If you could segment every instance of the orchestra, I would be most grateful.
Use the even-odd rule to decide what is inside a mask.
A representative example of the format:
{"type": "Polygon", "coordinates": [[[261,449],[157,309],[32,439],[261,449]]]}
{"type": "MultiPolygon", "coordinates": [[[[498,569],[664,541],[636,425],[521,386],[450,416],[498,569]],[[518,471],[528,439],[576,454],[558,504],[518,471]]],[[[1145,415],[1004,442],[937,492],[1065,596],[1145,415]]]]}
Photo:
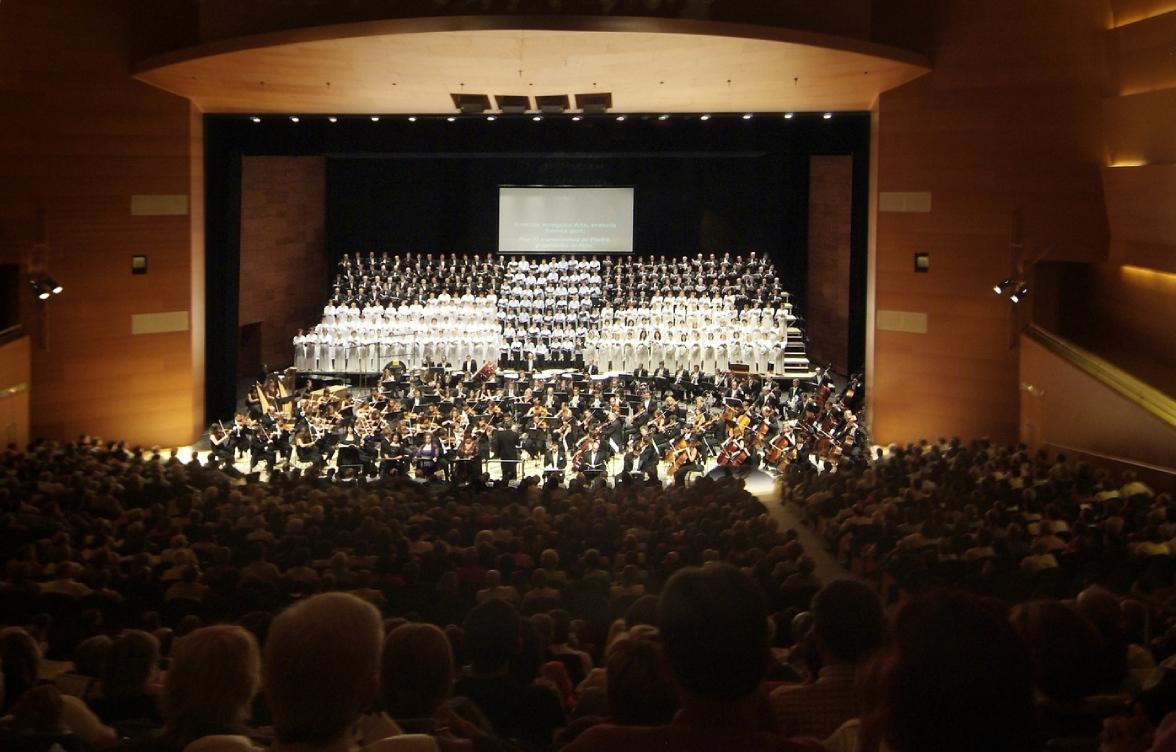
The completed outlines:
{"type": "Polygon", "coordinates": [[[782,473],[792,462],[807,461],[832,469],[847,458],[868,450],[868,440],[858,421],[859,379],[853,378],[840,390],[824,372],[804,384],[751,374],[722,374],[692,383],[662,376],[639,379],[631,374],[591,375],[583,371],[503,372],[490,362],[477,371],[425,368],[408,371],[386,367],[376,385],[358,397],[342,386],[314,389],[307,383],[285,402],[279,398],[276,378],[256,386],[256,395],[268,408],[254,415],[238,414],[229,429],[219,422],[210,428],[211,451],[223,464],[246,459],[249,469],[298,468],[303,474],[319,475],[333,466],[340,477],[439,476],[457,484],[484,482],[495,476],[508,483],[529,471],[557,481],[581,474],[587,478],[614,475],[682,483],[688,474],[717,466],[733,474],[757,468],[782,473]]]}

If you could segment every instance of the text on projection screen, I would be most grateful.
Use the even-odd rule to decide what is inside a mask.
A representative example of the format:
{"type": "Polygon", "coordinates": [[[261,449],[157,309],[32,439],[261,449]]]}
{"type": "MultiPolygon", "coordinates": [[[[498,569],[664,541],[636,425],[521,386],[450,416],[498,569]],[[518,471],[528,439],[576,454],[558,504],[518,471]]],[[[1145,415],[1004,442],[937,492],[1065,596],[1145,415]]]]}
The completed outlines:
{"type": "Polygon", "coordinates": [[[499,251],[504,253],[577,254],[632,252],[633,248],[633,187],[603,188],[499,187],[499,251]]]}

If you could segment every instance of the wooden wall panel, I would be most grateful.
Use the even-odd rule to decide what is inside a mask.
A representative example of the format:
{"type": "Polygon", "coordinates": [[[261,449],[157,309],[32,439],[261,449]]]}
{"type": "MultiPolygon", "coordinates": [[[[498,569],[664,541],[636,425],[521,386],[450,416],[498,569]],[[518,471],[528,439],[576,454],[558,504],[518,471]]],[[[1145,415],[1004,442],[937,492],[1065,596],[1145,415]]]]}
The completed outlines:
{"type": "Polygon", "coordinates": [[[1118,27],[1138,23],[1144,20],[1163,15],[1175,9],[1176,5],[1172,0],[1111,0],[1110,4],[1113,18],[1113,26],[1118,27]]]}
{"type": "Polygon", "coordinates": [[[853,159],[851,155],[815,156],[810,158],[808,257],[806,292],[806,317],[810,359],[821,365],[831,364],[837,372],[848,372],[850,252],[852,208],[853,159]]]}
{"type": "Polygon", "coordinates": [[[324,283],[328,276],[325,246],[325,159],[321,157],[245,157],[242,166],[241,259],[239,325],[261,322],[261,360],[274,369],[292,364],[293,352],[291,341],[297,330],[318,323],[327,293],[324,283]]]}
{"type": "Polygon", "coordinates": [[[1176,3],[1171,12],[1108,31],[1108,59],[1115,92],[1121,96],[1176,86],[1176,55],[1172,51],[1172,40],[1176,38],[1176,3]]]}
{"type": "MultiPolygon", "coordinates": [[[[1102,175],[1111,237],[1125,244],[1125,248],[1155,246],[1167,246],[1176,262],[1176,214],[1173,210],[1173,199],[1176,195],[1176,164],[1132,167],[1104,168],[1102,175]]],[[[1138,263],[1137,259],[1124,257],[1122,263],[1138,263]]],[[[1176,136],[1172,140],[1176,144],[1176,136]]]]}
{"type": "Polygon", "coordinates": [[[1106,145],[1109,164],[1126,166],[1168,163],[1176,163],[1176,139],[1172,136],[1176,128],[1176,87],[1126,96],[1109,98],[1105,101],[1104,114],[1106,126],[1106,145]]]}
{"type": "MultiPolygon", "coordinates": [[[[191,192],[190,114],[188,102],[130,79],[128,68],[135,10],[127,3],[113,8],[86,0],[10,0],[0,5],[0,204],[0,255],[30,266],[44,266],[66,289],[47,303],[24,300],[22,318],[32,337],[32,431],[37,437],[64,438],[93,432],[142,444],[181,445],[196,439],[202,400],[194,397],[193,352],[204,347],[197,331],[131,336],[131,315],[191,309],[192,251],[191,216],[132,216],[132,195],[177,195],[191,192]],[[151,271],[145,276],[130,275],[130,255],[148,254],[151,271]]],[[[166,1],[149,21],[157,29],[171,22],[166,1]]]]}
{"type": "Polygon", "coordinates": [[[1051,258],[1095,261],[1107,256],[1107,232],[1099,170],[1105,155],[1101,123],[1102,103],[1108,84],[1103,51],[1109,12],[1100,0],[1042,2],[945,0],[940,6],[931,74],[879,97],[876,176],[878,192],[929,192],[932,197],[930,213],[878,213],[873,252],[874,309],[927,313],[927,334],[868,330],[873,356],[873,388],[867,391],[873,438],[882,443],[945,435],[1013,440],[1018,434],[1017,332],[1027,321],[1027,313],[992,294],[991,285],[1011,273],[1016,253],[1010,242],[1019,235],[1027,259],[1049,250],[1051,258]],[[916,274],[911,266],[915,250],[932,254],[931,274],[916,274]]]}
{"type": "Polygon", "coordinates": [[[28,444],[30,436],[31,356],[30,340],[28,336],[23,336],[0,344],[0,449],[6,449],[10,444],[22,448],[28,444]]]}

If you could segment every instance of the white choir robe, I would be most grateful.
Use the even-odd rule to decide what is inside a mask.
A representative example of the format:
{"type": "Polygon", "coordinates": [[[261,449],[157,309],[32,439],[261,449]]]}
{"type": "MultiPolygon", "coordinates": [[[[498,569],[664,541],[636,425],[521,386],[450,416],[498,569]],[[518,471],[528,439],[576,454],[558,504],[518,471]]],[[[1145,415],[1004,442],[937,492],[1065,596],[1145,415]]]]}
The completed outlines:
{"type": "Polygon", "coordinates": [[[625,373],[632,373],[636,357],[636,350],[633,342],[629,341],[623,344],[621,349],[620,366],[618,367],[614,366],[615,369],[625,373]]]}
{"type": "Polygon", "coordinates": [[[651,347],[648,341],[638,342],[635,348],[635,361],[633,370],[643,366],[651,371],[657,364],[651,364],[651,347]]]}
{"type": "Polygon", "coordinates": [[[340,340],[333,336],[327,342],[325,354],[326,358],[321,370],[325,372],[337,372],[337,363],[341,362],[343,346],[340,340]]]}
{"type": "Polygon", "coordinates": [[[691,368],[696,365],[700,365],[703,357],[701,343],[695,342],[690,344],[688,352],[686,368],[691,368]]]}
{"type": "Polygon", "coordinates": [[[715,370],[716,356],[716,348],[713,343],[709,342],[702,347],[701,358],[701,370],[705,373],[713,373],[715,370]]]}
{"type": "Polygon", "coordinates": [[[727,371],[729,363],[728,352],[726,345],[719,344],[715,349],[714,362],[712,368],[712,372],[717,373],[727,371]]]}
{"type": "Polygon", "coordinates": [[[783,375],[786,365],[786,350],[782,344],[776,344],[772,349],[772,359],[775,375],[783,375]]]}

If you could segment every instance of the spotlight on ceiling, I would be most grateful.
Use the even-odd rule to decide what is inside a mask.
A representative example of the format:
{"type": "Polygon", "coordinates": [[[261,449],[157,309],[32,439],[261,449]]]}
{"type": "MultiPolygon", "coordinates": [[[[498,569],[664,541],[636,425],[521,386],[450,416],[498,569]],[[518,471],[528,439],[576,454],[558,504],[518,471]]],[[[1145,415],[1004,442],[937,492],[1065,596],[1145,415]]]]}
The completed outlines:
{"type": "Polygon", "coordinates": [[[289,118],[292,123],[299,123],[301,119],[297,116],[292,116],[289,118]]]}
{"type": "Polygon", "coordinates": [[[578,122],[582,120],[582,116],[578,115],[575,115],[570,119],[574,122],[578,122]]]}
{"type": "Polygon", "coordinates": [[[504,114],[522,114],[531,109],[530,97],[523,95],[495,95],[494,98],[499,110],[504,114]]]}
{"type": "Polygon", "coordinates": [[[333,123],[337,123],[338,121],[338,117],[334,116],[329,116],[328,118],[328,122],[333,123]]]}
{"type": "Polygon", "coordinates": [[[618,115],[616,118],[617,121],[622,122],[626,120],[626,116],[622,114],[623,115],[618,115]]]}
{"type": "Polygon", "coordinates": [[[1014,303],[1018,303],[1028,296],[1030,291],[1028,286],[1024,283],[1021,283],[1015,291],[1010,297],[1010,300],[1014,303]]]}
{"type": "Polygon", "coordinates": [[[481,114],[487,110],[492,109],[489,95],[483,94],[475,94],[455,93],[450,95],[455,107],[463,114],[481,114]]]}
{"type": "Polygon", "coordinates": [[[379,122],[380,120],[380,116],[376,115],[374,115],[370,118],[372,122],[379,122]]]}
{"type": "Polygon", "coordinates": [[[536,106],[541,113],[551,115],[561,114],[570,109],[570,100],[567,94],[562,95],[551,95],[535,96],[535,102],[536,106]]]}
{"type": "Polygon", "coordinates": [[[745,113],[742,117],[743,120],[749,120],[753,118],[753,114],[749,113],[745,113]]]}
{"type": "Polygon", "coordinates": [[[492,122],[496,120],[496,116],[492,115],[488,115],[486,118],[487,121],[492,122]]]}
{"type": "Polygon", "coordinates": [[[253,123],[261,123],[262,121],[261,117],[257,116],[251,116],[250,119],[253,123]]]}
{"type": "Polygon", "coordinates": [[[448,116],[447,119],[448,122],[455,122],[457,118],[454,116],[448,116]]]}
{"type": "Polygon", "coordinates": [[[660,114],[657,119],[660,121],[665,121],[669,119],[669,115],[667,114],[660,114]]]}
{"type": "Polygon", "coordinates": [[[415,116],[409,116],[408,119],[409,122],[415,122],[417,121],[417,117],[415,116]]]}
{"type": "Polygon", "coordinates": [[[709,120],[712,116],[708,114],[703,114],[700,116],[700,120],[705,121],[709,120]]]}
{"type": "Polygon", "coordinates": [[[64,289],[62,285],[50,276],[47,275],[42,278],[44,282],[52,294],[60,294],[64,289]]]}
{"type": "Polygon", "coordinates": [[[1014,281],[1012,278],[1007,278],[992,286],[993,291],[998,295],[1005,295],[1009,289],[1013,287],[1014,281]]]}
{"type": "Polygon", "coordinates": [[[823,114],[823,119],[828,120],[829,120],[833,118],[833,114],[831,112],[827,112],[823,114]]]}
{"type": "Polygon", "coordinates": [[[539,122],[543,120],[543,119],[542,115],[536,115],[531,118],[535,122],[539,122]]]}
{"type": "Polygon", "coordinates": [[[784,114],[784,118],[790,120],[794,118],[795,114],[796,113],[790,112],[788,112],[784,114]]]}
{"type": "Polygon", "coordinates": [[[603,114],[613,107],[612,93],[608,92],[602,92],[600,93],[592,93],[576,94],[574,97],[577,108],[581,110],[586,114],[603,114]]]}

